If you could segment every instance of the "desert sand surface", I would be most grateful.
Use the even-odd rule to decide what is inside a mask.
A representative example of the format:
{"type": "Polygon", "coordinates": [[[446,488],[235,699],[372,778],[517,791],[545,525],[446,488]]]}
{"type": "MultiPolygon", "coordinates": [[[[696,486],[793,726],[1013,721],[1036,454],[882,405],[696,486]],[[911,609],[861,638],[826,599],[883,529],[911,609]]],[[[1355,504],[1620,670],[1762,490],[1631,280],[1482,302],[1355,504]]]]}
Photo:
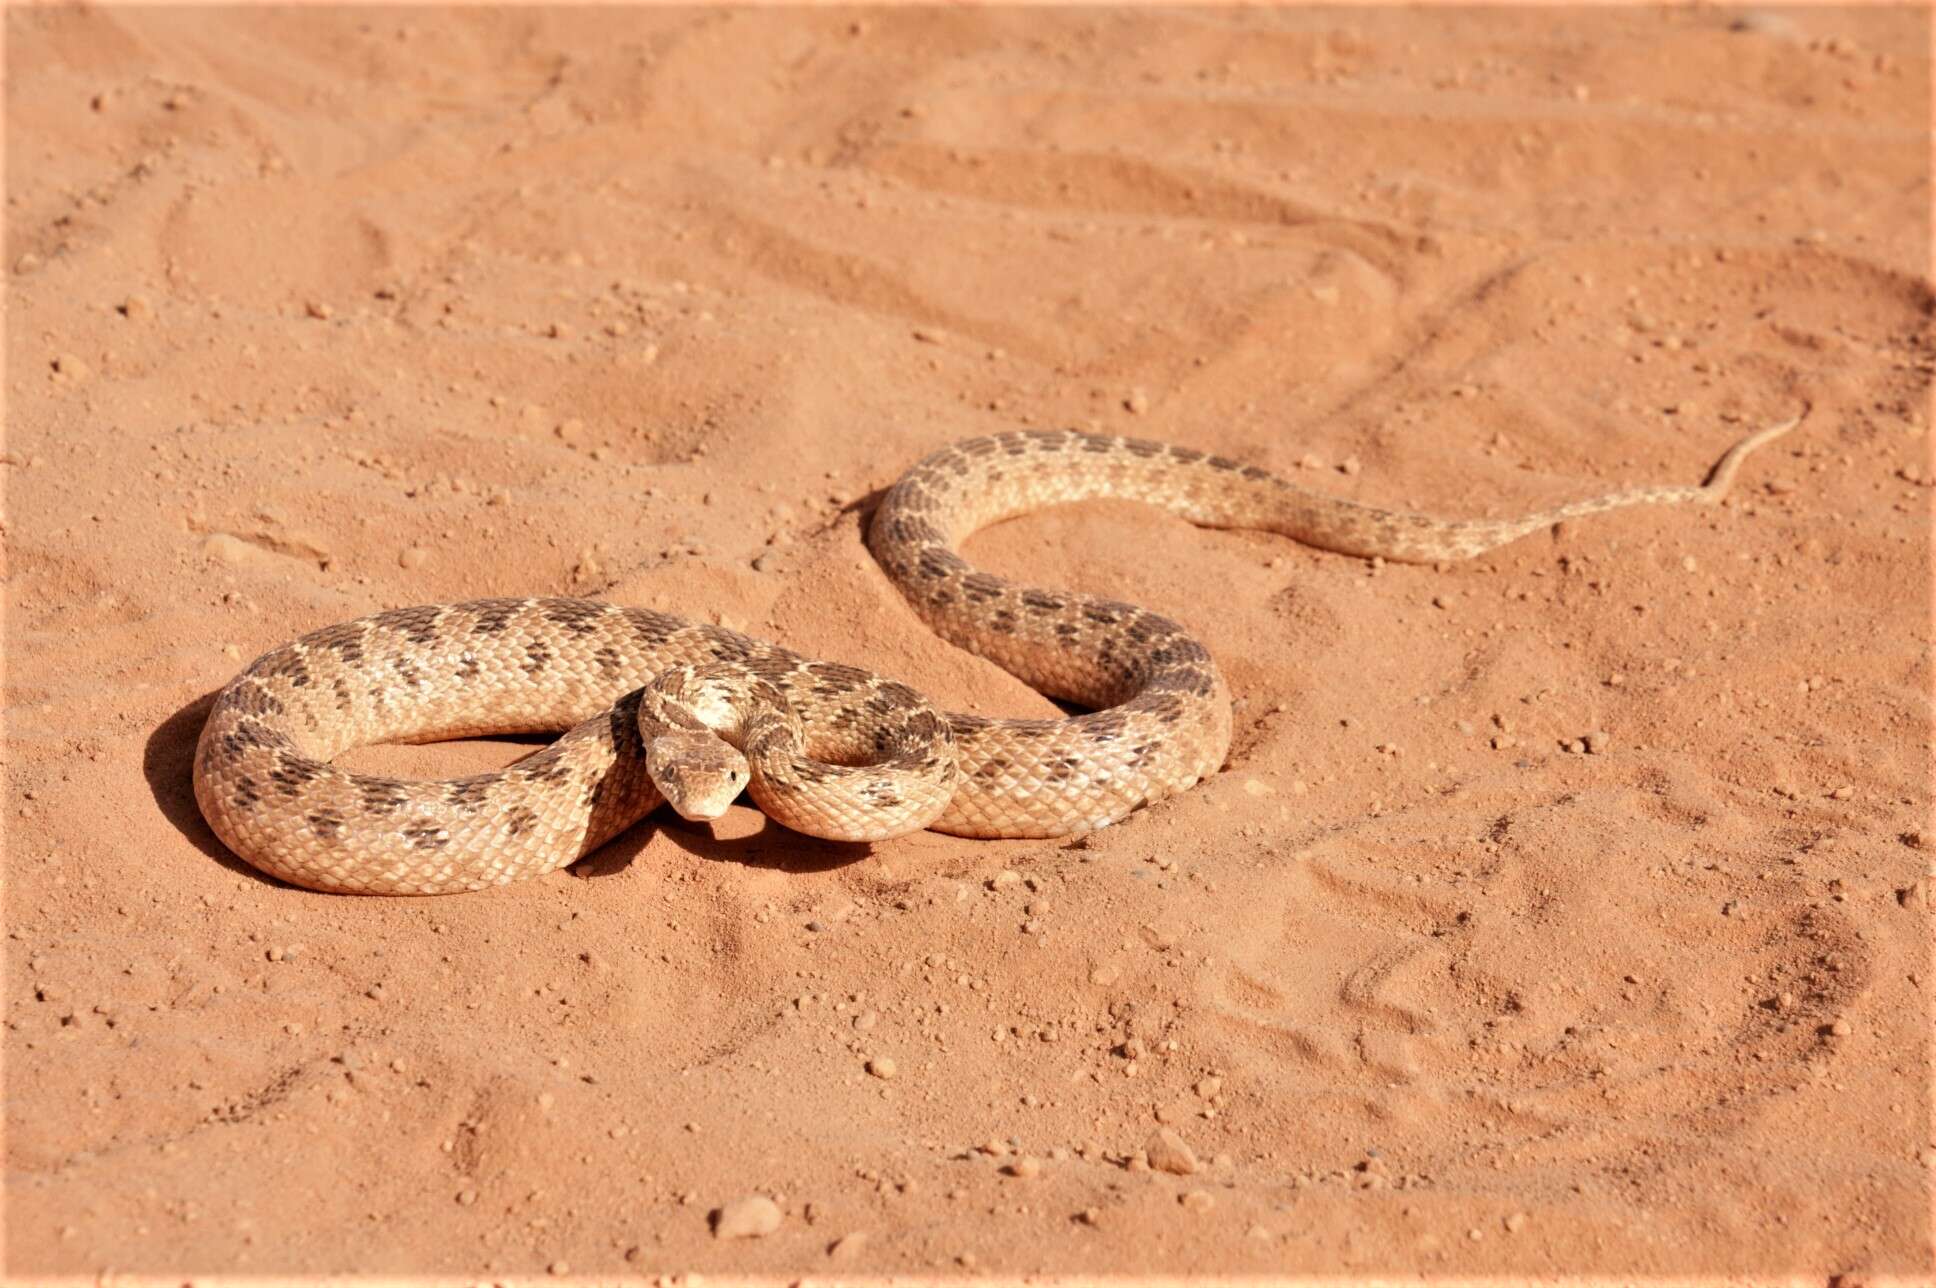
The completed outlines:
{"type": "MultiPolygon", "coordinates": [[[[1928,1273],[1933,1142],[1929,1109],[1929,19],[1916,9],[1737,10],[747,10],[10,8],[6,36],[6,1259],[12,1277],[423,1274],[454,1280],[1148,1274],[1699,1277],[1855,1284],[1928,1273]],[[1805,424],[1750,460],[1726,505],[1630,509],[1560,526],[1463,565],[1389,566],[1103,501],[1016,518],[972,539],[966,555],[1002,575],[1125,598],[1187,622],[1218,657],[1237,701],[1229,765],[1200,787],[1081,840],[976,842],[926,832],[857,851],[781,832],[743,806],[712,827],[657,814],[568,871],[487,892],[428,900],[330,897],[270,881],[222,848],[193,804],[189,754],[215,691],[253,657],[311,629],[389,607],[494,595],[584,595],[687,614],[898,677],[959,712],[1054,715],[1050,702],[923,628],[861,544],[868,509],[903,468],[950,440],[1025,426],[1143,434],[1229,455],[1339,497],[1461,516],[1504,516],[1634,483],[1697,483],[1730,442],[1807,404],[1805,424]]],[[[509,764],[529,739],[354,751],[352,766],[433,778],[509,764]]]]}

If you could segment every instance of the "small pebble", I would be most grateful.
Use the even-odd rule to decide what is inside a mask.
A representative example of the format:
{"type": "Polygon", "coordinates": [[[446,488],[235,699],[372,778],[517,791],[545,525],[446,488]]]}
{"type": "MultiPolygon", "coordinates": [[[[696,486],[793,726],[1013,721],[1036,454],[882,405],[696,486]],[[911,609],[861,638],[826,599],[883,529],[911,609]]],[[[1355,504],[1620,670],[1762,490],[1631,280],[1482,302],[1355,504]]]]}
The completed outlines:
{"type": "Polygon", "coordinates": [[[152,301],[145,295],[135,294],[129,296],[120,307],[119,311],[131,321],[150,321],[156,314],[152,301]]]}
{"type": "Polygon", "coordinates": [[[830,1258],[841,1261],[851,1260],[863,1250],[869,1236],[864,1232],[856,1231],[843,1236],[829,1245],[827,1252],[830,1258]]]}
{"type": "Polygon", "coordinates": [[[1728,28],[1731,32],[1760,34],[1770,36],[1791,38],[1798,34],[1798,29],[1792,20],[1778,13],[1750,11],[1734,18],[1729,23],[1728,28]]]}
{"type": "Polygon", "coordinates": [[[778,1206],[770,1198],[755,1194],[727,1203],[716,1213],[713,1232],[717,1239],[763,1237],[777,1231],[782,1223],[783,1216],[778,1206]]]}
{"type": "Polygon", "coordinates": [[[1854,1031],[1852,1026],[1845,1018],[1838,1018],[1830,1024],[1829,1031],[1833,1036],[1844,1037],[1851,1035],[1854,1031]]]}
{"type": "Polygon", "coordinates": [[[1141,415],[1147,413],[1150,403],[1147,392],[1140,388],[1131,390],[1125,401],[1125,406],[1132,414],[1141,415]]]}
{"type": "Polygon", "coordinates": [[[891,1080],[897,1075],[898,1067],[895,1061],[891,1057],[881,1056],[868,1060],[866,1066],[867,1072],[877,1078],[884,1080],[891,1080]]]}
{"type": "Polygon", "coordinates": [[[1166,1127],[1158,1130],[1147,1143],[1145,1152],[1150,1168],[1176,1175],[1190,1175],[1200,1171],[1201,1165],[1187,1143],[1174,1131],[1166,1127]]]}
{"type": "Polygon", "coordinates": [[[1215,1207],[1215,1199],[1208,1191],[1197,1189],[1188,1191],[1179,1196],[1179,1203],[1188,1210],[1197,1213],[1207,1212],[1215,1207]]]}
{"type": "Polygon", "coordinates": [[[1008,1175],[1022,1179],[1031,1179],[1040,1175],[1042,1168],[1040,1161],[1030,1156],[1024,1156],[1006,1165],[1002,1170],[1008,1175]]]}
{"type": "Polygon", "coordinates": [[[1587,754],[1602,754],[1610,748],[1610,736],[1605,730],[1595,730],[1587,733],[1580,739],[1587,754]]]}
{"type": "Polygon", "coordinates": [[[399,566],[407,570],[421,569],[428,561],[430,557],[430,553],[425,547],[414,546],[405,549],[399,554],[398,559],[399,566]]]}
{"type": "Polygon", "coordinates": [[[1510,1233],[1515,1233],[1524,1228],[1530,1218],[1524,1211],[1516,1211],[1505,1218],[1503,1223],[1506,1230],[1510,1233]]]}

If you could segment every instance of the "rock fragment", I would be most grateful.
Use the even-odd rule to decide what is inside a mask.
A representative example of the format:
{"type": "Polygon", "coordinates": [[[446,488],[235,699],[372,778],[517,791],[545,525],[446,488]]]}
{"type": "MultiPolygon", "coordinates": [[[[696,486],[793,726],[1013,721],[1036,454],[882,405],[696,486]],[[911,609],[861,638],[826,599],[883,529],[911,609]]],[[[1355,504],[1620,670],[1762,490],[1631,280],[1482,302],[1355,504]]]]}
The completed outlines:
{"type": "Polygon", "coordinates": [[[714,1214],[713,1231],[716,1238],[724,1239],[765,1237],[779,1230],[784,1216],[776,1203],[763,1195],[754,1194],[727,1203],[714,1214]]]}
{"type": "Polygon", "coordinates": [[[1194,1175],[1202,1168],[1200,1163],[1187,1143],[1174,1131],[1166,1127],[1158,1130],[1150,1139],[1144,1152],[1152,1169],[1180,1176],[1194,1175]]]}

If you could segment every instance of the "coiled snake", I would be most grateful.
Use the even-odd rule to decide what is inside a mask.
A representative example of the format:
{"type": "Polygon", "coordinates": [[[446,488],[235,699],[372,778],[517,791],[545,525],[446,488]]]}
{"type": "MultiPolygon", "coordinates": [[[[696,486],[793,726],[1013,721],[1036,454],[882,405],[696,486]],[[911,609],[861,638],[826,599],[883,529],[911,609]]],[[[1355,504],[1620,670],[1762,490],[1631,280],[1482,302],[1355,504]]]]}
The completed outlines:
{"type": "Polygon", "coordinates": [[[1717,501],[1747,453],[1799,423],[1800,417],[1744,438],[1723,456],[1704,485],[1636,488],[1509,520],[1457,521],[1367,507],[1305,491],[1253,466],[1158,442],[1070,431],[1005,433],[958,443],[921,460],[889,490],[871,521],[867,542],[885,572],[937,634],[996,663],[1040,691],[1091,712],[1063,719],[991,719],[939,712],[910,688],[854,667],[814,660],[724,628],[587,599],[496,599],[391,610],[312,632],[257,659],[218,694],[194,756],[194,793],[212,829],[232,850],[268,874],[314,889],[391,895],[471,891],[571,864],[667,798],[687,818],[716,818],[743,787],[772,819],[801,832],[842,840],[879,840],[926,827],[969,837],[1054,837],[1092,830],[1193,785],[1222,766],[1232,736],[1229,691],[1205,648],[1176,622],[1130,604],[1019,585],[967,565],[954,548],[979,527],[1050,504],[1106,496],[1152,502],[1203,526],[1264,529],[1343,554],[1422,562],[1464,559],[1562,520],[1632,504],[1717,501]],[[502,770],[437,783],[346,772],[328,762],[353,745],[562,730],[562,738],[502,770]]]}

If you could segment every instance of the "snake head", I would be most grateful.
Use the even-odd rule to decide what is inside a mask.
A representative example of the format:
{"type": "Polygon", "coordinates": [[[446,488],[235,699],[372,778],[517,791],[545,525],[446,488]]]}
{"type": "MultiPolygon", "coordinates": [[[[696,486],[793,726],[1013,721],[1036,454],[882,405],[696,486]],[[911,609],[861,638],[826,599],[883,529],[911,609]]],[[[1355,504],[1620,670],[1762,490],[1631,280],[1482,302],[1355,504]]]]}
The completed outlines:
{"type": "Polygon", "coordinates": [[[655,736],[646,746],[646,764],[648,775],[677,813],[688,821],[711,821],[720,817],[748,784],[749,764],[742,753],[714,734],[695,730],[676,730],[655,736]]]}

